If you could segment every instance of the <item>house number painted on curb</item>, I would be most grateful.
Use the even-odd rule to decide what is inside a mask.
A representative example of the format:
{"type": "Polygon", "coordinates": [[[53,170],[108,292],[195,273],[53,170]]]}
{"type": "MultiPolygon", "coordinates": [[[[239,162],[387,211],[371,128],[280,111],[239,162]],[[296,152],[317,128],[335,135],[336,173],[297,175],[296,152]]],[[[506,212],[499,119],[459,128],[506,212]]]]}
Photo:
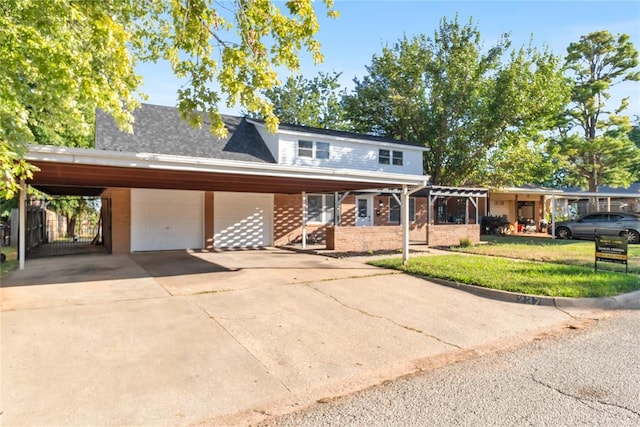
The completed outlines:
{"type": "Polygon", "coordinates": [[[532,296],[522,295],[517,295],[515,300],[519,303],[533,305],[540,305],[540,299],[532,296]]]}

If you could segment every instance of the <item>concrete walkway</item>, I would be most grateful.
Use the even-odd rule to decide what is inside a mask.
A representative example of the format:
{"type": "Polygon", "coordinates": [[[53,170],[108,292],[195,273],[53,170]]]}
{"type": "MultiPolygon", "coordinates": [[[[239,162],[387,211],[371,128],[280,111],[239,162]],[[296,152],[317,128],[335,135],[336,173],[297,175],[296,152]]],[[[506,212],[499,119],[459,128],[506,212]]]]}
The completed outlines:
{"type": "Polygon", "coordinates": [[[7,426],[69,425],[248,425],[275,414],[297,410],[315,401],[357,391],[383,381],[520,343],[596,314],[589,310],[574,308],[563,309],[510,303],[488,299],[407,275],[371,267],[358,260],[339,259],[273,249],[212,253],[146,253],[129,256],[95,255],[29,260],[26,270],[12,273],[0,287],[2,315],[0,424],[7,426]]]}

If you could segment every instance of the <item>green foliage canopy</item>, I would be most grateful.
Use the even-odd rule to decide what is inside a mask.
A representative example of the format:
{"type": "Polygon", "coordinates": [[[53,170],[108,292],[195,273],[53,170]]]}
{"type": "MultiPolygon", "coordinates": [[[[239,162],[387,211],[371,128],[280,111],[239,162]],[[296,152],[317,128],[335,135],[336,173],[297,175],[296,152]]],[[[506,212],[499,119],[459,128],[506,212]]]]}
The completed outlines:
{"type": "Polygon", "coordinates": [[[345,98],[347,117],[357,131],[398,138],[428,147],[424,162],[425,172],[431,175],[433,184],[452,185],[478,184],[485,185],[498,185],[515,181],[527,182],[538,168],[524,167],[543,158],[529,155],[540,148],[532,144],[535,136],[553,125],[552,118],[562,111],[568,99],[568,87],[561,70],[561,60],[547,51],[539,51],[530,46],[511,51],[508,35],[503,35],[494,46],[484,50],[479,31],[471,21],[462,26],[457,19],[451,21],[443,19],[431,39],[421,35],[409,39],[405,37],[394,45],[385,47],[380,55],[374,55],[366,77],[361,80],[355,79],[354,94],[345,98]]]}
{"type": "Polygon", "coordinates": [[[581,37],[579,41],[573,43],[567,48],[566,65],[573,82],[571,106],[566,112],[564,124],[561,128],[560,136],[554,143],[564,166],[563,170],[567,184],[582,186],[592,192],[597,192],[600,185],[627,186],[637,177],[633,170],[640,161],[640,148],[630,140],[631,124],[628,116],[620,115],[628,107],[628,98],[624,98],[615,110],[607,109],[611,87],[624,81],[640,81],[640,73],[637,69],[638,65],[638,52],[629,40],[629,36],[624,34],[616,37],[607,31],[598,31],[581,37]]]}
{"type": "MultiPolygon", "coordinates": [[[[0,195],[9,198],[16,194],[18,180],[30,178],[35,170],[24,158],[28,143],[34,142],[37,132],[46,136],[45,141],[64,143],[65,134],[81,138],[89,136],[96,107],[110,113],[123,130],[131,130],[132,112],[143,95],[138,93],[141,81],[133,69],[139,61],[168,60],[175,75],[188,81],[178,92],[178,105],[185,119],[194,126],[202,125],[206,113],[214,133],[220,135],[226,132],[218,110],[222,101],[230,106],[238,104],[263,115],[270,129],[275,129],[278,122],[270,103],[261,92],[278,84],[276,68],[299,69],[301,50],[309,51],[316,62],[322,61],[319,43],[315,40],[318,24],[312,0],[289,0],[280,8],[271,0],[248,1],[244,0],[222,3],[209,0],[133,0],[71,1],[4,0],[0,5],[0,158],[2,168],[2,185],[0,195]]],[[[323,0],[330,17],[338,16],[332,8],[333,0],[323,0]]]]}
{"type": "MultiPolygon", "coordinates": [[[[640,150],[640,116],[636,116],[630,132],[628,136],[630,140],[634,143],[638,150],[640,150]]],[[[635,163],[632,167],[632,173],[635,178],[635,182],[640,182],[640,155],[635,163]]]]}
{"type": "Polygon", "coordinates": [[[280,121],[286,123],[322,128],[340,130],[345,129],[344,115],[341,103],[342,98],[345,94],[345,90],[340,90],[340,84],[338,80],[341,74],[336,72],[329,74],[321,72],[312,79],[306,79],[301,75],[289,77],[283,85],[269,89],[265,92],[265,96],[269,99],[274,106],[274,112],[280,121]]]}

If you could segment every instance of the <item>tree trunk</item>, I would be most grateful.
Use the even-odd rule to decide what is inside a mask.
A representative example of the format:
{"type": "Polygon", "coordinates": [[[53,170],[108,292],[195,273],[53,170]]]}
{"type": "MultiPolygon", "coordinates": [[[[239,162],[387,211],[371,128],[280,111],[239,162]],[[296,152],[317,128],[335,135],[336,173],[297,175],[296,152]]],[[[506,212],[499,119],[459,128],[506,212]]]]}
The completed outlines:
{"type": "MultiPolygon", "coordinates": [[[[594,170],[592,171],[588,181],[588,191],[592,193],[598,192],[599,186],[597,172],[594,163],[594,170]]],[[[598,211],[599,207],[598,198],[596,197],[589,197],[589,213],[598,211]]]]}
{"type": "Polygon", "coordinates": [[[75,233],[76,220],[76,216],[71,216],[73,217],[67,218],[67,237],[72,238],[74,237],[75,233]]]}

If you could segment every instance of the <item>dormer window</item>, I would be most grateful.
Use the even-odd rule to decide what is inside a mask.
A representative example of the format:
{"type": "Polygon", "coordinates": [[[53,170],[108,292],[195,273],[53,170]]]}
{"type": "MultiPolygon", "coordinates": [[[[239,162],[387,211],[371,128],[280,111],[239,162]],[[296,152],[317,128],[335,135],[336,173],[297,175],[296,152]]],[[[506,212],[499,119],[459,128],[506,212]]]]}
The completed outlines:
{"type": "Polygon", "coordinates": [[[313,158],[313,142],[311,141],[299,140],[298,143],[298,157],[304,157],[313,158]]]}
{"type": "Polygon", "coordinates": [[[319,159],[329,159],[330,155],[330,147],[329,143],[321,142],[316,142],[316,158],[319,159]]]}
{"type": "Polygon", "coordinates": [[[330,159],[330,144],[325,142],[318,142],[303,140],[298,140],[298,157],[302,157],[320,159],[330,159]]]}
{"type": "Polygon", "coordinates": [[[380,149],[379,152],[379,163],[382,164],[390,164],[390,150],[380,149]]]}
{"type": "Polygon", "coordinates": [[[379,149],[379,164],[387,165],[392,164],[398,166],[403,166],[403,152],[399,151],[384,149],[379,149]]]}
{"type": "Polygon", "coordinates": [[[403,164],[403,152],[401,151],[393,151],[392,158],[393,165],[402,166],[403,164]]]}

